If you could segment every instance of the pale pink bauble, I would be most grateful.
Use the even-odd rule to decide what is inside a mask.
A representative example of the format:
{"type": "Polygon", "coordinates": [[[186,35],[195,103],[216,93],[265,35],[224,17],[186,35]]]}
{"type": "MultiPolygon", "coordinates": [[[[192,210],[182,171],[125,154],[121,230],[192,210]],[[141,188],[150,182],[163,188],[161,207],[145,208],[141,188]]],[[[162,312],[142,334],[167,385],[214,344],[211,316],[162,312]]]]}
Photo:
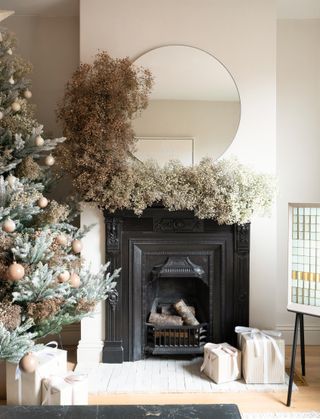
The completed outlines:
{"type": "Polygon", "coordinates": [[[83,246],[81,241],[77,239],[73,240],[71,244],[73,252],[76,253],[76,254],[81,252],[83,246]]]}
{"type": "Polygon", "coordinates": [[[46,208],[48,204],[48,199],[44,197],[42,197],[38,199],[37,203],[40,208],[46,208]]]}
{"type": "Polygon", "coordinates": [[[58,280],[60,283],[67,282],[70,278],[70,273],[68,271],[64,271],[58,275],[58,280]]]}
{"type": "Polygon", "coordinates": [[[27,353],[29,354],[24,355],[20,361],[19,364],[20,370],[26,373],[31,373],[35,372],[38,366],[38,361],[36,357],[31,353],[27,353]]]}
{"type": "Polygon", "coordinates": [[[13,102],[11,105],[12,110],[15,112],[16,112],[20,111],[21,107],[21,106],[19,102],[13,102]]]}
{"type": "Polygon", "coordinates": [[[59,245],[66,246],[68,244],[68,240],[66,236],[63,234],[61,234],[56,237],[56,240],[59,245]]]}
{"type": "Polygon", "coordinates": [[[69,281],[72,288],[79,288],[80,284],[81,286],[81,281],[79,275],[74,272],[73,272],[70,277],[70,281],[69,281]]]}
{"type": "Polygon", "coordinates": [[[14,262],[14,263],[10,265],[7,271],[7,276],[10,281],[17,281],[21,280],[24,276],[25,274],[25,270],[23,266],[21,264],[14,262]]]}
{"type": "Polygon", "coordinates": [[[4,231],[8,233],[11,233],[15,231],[16,227],[16,225],[14,221],[9,218],[7,219],[6,219],[2,225],[3,232],[4,231]]]}

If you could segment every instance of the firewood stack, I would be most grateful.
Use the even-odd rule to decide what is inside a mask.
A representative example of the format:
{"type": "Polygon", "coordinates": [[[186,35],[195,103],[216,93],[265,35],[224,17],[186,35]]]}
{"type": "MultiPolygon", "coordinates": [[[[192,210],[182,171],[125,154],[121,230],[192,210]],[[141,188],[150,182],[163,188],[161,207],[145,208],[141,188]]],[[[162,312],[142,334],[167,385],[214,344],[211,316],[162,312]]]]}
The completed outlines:
{"type": "Polygon", "coordinates": [[[185,325],[192,326],[196,326],[200,324],[195,315],[195,307],[187,305],[183,299],[181,299],[172,305],[168,304],[161,306],[161,313],[151,312],[149,318],[149,323],[158,326],[181,326],[185,325]]]}

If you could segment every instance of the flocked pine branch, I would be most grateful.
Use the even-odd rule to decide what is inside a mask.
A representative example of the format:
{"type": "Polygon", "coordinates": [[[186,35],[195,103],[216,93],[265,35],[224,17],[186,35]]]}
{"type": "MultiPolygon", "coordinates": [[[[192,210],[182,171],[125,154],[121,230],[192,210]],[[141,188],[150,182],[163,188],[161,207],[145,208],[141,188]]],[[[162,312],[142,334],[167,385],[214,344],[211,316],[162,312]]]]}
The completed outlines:
{"type": "Polygon", "coordinates": [[[36,332],[33,333],[29,331],[33,325],[33,321],[30,319],[22,325],[13,331],[8,331],[0,322],[0,359],[4,359],[10,362],[17,363],[22,357],[25,353],[36,350],[40,345],[34,345],[34,339],[38,336],[36,332]]]}
{"type": "Polygon", "coordinates": [[[18,281],[15,285],[12,294],[13,298],[13,302],[33,301],[37,302],[43,299],[67,297],[70,292],[70,285],[67,283],[57,283],[55,276],[55,272],[46,265],[44,265],[40,262],[37,266],[37,269],[31,274],[25,277],[23,281],[18,281]]]}

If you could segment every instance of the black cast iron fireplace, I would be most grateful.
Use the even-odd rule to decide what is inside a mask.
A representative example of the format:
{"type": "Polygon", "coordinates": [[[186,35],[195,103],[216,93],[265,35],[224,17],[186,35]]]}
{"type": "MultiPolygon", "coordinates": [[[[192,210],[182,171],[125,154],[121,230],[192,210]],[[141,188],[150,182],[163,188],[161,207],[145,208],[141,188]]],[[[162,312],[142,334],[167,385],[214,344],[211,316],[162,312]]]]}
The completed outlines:
{"type": "Polygon", "coordinates": [[[103,352],[103,362],[112,363],[139,360],[151,355],[195,355],[201,353],[206,342],[220,342],[227,341],[234,344],[236,339],[234,329],[236,325],[249,325],[249,245],[250,225],[219,225],[211,220],[199,220],[189,211],[180,211],[170,212],[163,208],[148,208],[139,218],[130,211],[105,212],[106,234],[106,258],[111,261],[111,268],[122,267],[117,289],[106,304],[106,336],[103,352]],[[156,325],[149,322],[150,313],[167,313],[173,310],[173,304],[180,299],[192,306],[199,324],[195,326],[185,325],[156,325]]]}

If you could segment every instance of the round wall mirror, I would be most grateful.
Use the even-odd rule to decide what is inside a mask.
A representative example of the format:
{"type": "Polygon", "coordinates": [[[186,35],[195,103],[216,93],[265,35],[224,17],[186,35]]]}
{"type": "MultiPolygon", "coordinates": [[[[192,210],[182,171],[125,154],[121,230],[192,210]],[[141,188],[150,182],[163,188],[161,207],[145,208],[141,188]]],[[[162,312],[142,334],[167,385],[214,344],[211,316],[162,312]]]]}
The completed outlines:
{"type": "Polygon", "coordinates": [[[236,134],[240,119],[240,100],[238,90],[233,78],[227,69],[213,56],[197,48],[186,46],[175,45],[160,47],[149,51],[135,60],[134,64],[149,68],[154,78],[154,84],[147,109],[134,121],[133,125],[137,139],[137,146],[136,155],[141,161],[152,158],[163,164],[172,159],[178,159],[185,164],[192,164],[207,156],[216,159],[222,155],[231,144],[236,134]]]}

